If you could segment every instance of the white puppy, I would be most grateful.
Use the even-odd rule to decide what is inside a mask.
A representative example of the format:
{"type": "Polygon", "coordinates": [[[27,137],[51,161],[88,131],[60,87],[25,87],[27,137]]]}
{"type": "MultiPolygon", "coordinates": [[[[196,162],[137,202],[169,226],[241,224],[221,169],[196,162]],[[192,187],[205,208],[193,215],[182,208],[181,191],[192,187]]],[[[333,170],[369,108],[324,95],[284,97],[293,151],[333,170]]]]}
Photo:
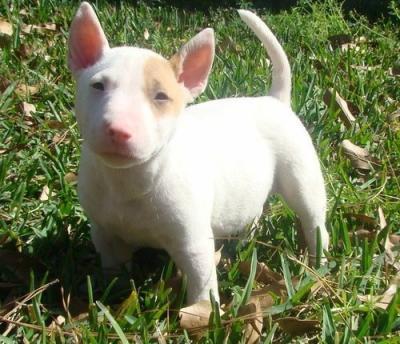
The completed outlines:
{"type": "Polygon", "coordinates": [[[264,203],[270,193],[280,193],[299,216],[310,253],[316,255],[316,228],[320,229],[323,248],[327,248],[329,239],[325,226],[326,196],[318,159],[308,133],[290,108],[290,67],[283,49],[265,24],[251,12],[240,10],[239,14],[265,45],[273,64],[272,85],[270,96],[254,98],[237,98],[223,99],[185,107],[205,89],[214,57],[214,37],[212,29],[205,29],[189,41],[178,53],[168,60],[150,50],[133,47],[110,48],[107,39],[91,6],[83,2],[77,12],[70,27],[68,63],[76,82],[76,116],[83,139],[79,176],[79,194],[81,203],[92,223],[91,236],[105,268],[112,268],[129,261],[132,251],[138,247],[152,247],[165,249],[188,277],[188,302],[192,303],[209,298],[210,288],[218,301],[218,290],[214,254],[214,237],[225,237],[239,232],[261,214],[264,203]]]}

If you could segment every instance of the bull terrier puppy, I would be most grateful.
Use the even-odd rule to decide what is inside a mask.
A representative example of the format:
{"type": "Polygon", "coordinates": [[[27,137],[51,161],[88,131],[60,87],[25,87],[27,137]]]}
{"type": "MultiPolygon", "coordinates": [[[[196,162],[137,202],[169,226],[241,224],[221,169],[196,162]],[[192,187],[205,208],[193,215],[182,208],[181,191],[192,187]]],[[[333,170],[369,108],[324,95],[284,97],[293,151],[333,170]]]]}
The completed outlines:
{"type": "Polygon", "coordinates": [[[91,222],[91,237],[105,268],[112,268],[129,261],[134,249],[140,247],[164,248],[188,277],[187,300],[189,304],[208,298],[211,289],[218,301],[218,288],[214,254],[214,238],[237,234],[262,213],[263,205],[270,193],[279,193],[296,212],[300,219],[310,254],[316,255],[317,229],[319,229],[323,248],[327,250],[329,238],[325,226],[326,196],[319,162],[309,135],[290,107],[291,77],[289,62],[282,47],[263,21],[249,11],[239,10],[241,18],[261,40],[271,59],[273,67],[271,91],[268,96],[220,99],[186,107],[205,89],[214,58],[214,32],[209,27],[196,35],[171,58],[167,59],[150,50],[134,47],[119,47],[111,49],[93,8],[83,1],[70,25],[68,63],[76,84],[75,114],[83,140],[78,187],[80,201],[91,222]]]}

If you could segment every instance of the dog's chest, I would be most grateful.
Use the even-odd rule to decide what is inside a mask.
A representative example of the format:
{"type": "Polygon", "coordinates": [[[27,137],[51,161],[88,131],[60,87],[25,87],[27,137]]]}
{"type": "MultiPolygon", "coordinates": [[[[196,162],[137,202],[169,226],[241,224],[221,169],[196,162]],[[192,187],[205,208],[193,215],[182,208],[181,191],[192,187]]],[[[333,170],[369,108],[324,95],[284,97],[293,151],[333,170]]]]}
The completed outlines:
{"type": "Polygon", "coordinates": [[[131,194],[129,190],[129,184],[114,182],[116,183],[105,182],[103,177],[97,175],[93,170],[89,171],[85,166],[80,170],[79,191],[80,201],[92,224],[109,233],[110,235],[119,237],[125,242],[137,246],[143,246],[161,248],[175,235],[171,231],[175,230],[170,224],[171,218],[161,197],[154,197],[158,195],[153,192],[146,193],[145,189],[142,195],[131,194]]]}

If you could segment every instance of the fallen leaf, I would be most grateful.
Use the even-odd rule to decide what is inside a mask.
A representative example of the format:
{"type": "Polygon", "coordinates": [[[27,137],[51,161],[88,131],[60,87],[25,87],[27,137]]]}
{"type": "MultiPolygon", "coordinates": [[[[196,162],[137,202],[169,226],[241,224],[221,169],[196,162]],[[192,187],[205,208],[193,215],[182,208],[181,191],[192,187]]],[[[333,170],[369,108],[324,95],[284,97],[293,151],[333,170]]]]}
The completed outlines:
{"type": "Polygon", "coordinates": [[[368,43],[368,39],[364,36],[360,36],[360,37],[355,38],[354,42],[358,44],[361,44],[368,43]]]}
{"type": "Polygon", "coordinates": [[[210,301],[204,300],[197,303],[187,307],[180,309],[179,313],[180,321],[180,327],[184,329],[190,330],[197,329],[203,327],[207,327],[208,325],[209,319],[212,309],[210,301]]]}
{"type": "Polygon", "coordinates": [[[263,315],[260,302],[258,298],[251,297],[248,303],[240,308],[238,311],[238,316],[244,320],[246,324],[244,331],[245,337],[245,344],[251,344],[258,343],[262,332],[263,322],[263,315]]]}
{"type": "Polygon", "coordinates": [[[15,88],[15,92],[18,96],[22,97],[31,96],[39,92],[39,87],[37,86],[31,86],[24,84],[20,84],[15,88]]]}
{"type": "Polygon", "coordinates": [[[250,297],[250,302],[251,302],[256,299],[260,306],[261,311],[265,311],[273,306],[275,302],[273,296],[271,295],[271,291],[275,293],[276,295],[276,293],[273,287],[269,286],[256,290],[253,290],[250,297]]]}
{"type": "Polygon", "coordinates": [[[299,319],[295,317],[287,317],[281,318],[276,320],[283,331],[293,336],[297,336],[316,331],[319,327],[320,323],[318,320],[299,319]]]}
{"type": "Polygon", "coordinates": [[[49,187],[46,185],[45,185],[42,190],[41,194],[39,198],[42,201],[47,201],[49,199],[50,193],[49,187]]]}
{"type": "Polygon", "coordinates": [[[400,118],[400,109],[398,109],[396,110],[390,114],[389,114],[388,118],[390,122],[393,122],[400,118]]]}
{"type": "Polygon", "coordinates": [[[148,40],[150,35],[148,30],[147,27],[144,31],[144,35],[143,33],[144,37],[145,38],[143,39],[148,40]]]}
{"type": "Polygon", "coordinates": [[[18,48],[15,52],[17,56],[21,59],[27,58],[27,57],[31,56],[33,52],[33,48],[24,43],[21,43],[18,48]]]}
{"type": "Polygon", "coordinates": [[[28,34],[34,31],[36,31],[42,33],[46,32],[47,31],[56,31],[56,24],[51,23],[48,23],[39,25],[31,24],[25,24],[21,25],[21,31],[24,33],[28,34]]]}
{"type": "MultiPolygon", "coordinates": [[[[257,266],[255,280],[258,282],[266,284],[274,283],[278,283],[279,285],[283,279],[283,278],[280,274],[273,271],[264,263],[258,261],[257,266]]],[[[251,262],[249,261],[244,261],[246,262],[241,262],[239,265],[239,270],[244,276],[248,277],[250,273],[251,266],[251,262]]]]}
{"type": "Polygon", "coordinates": [[[49,129],[63,129],[65,128],[65,124],[63,122],[56,120],[50,120],[46,122],[46,126],[47,125],[49,129]]]}
{"type": "Polygon", "coordinates": [[[215,253],[214,255],[215,265],[216,266],[218,266],[221,260],[222,252],[222,250],[224,246],[223,244],[215,253]]]}
{"type": "Polygon", "coordinates": [[[51,322],[51,324],[49,326],[50,329],[55,330],[58,328],[59,328],[64,325],[66,320],[63,316],[59,315],[51,322]]]}
{"type": "Polygon", "coordinates": [[[352,237],[354,236],[360,239],[373,239],[376,237],[376,233],[372,231],[365,229],[359,229],[357,230],[349,233],[350,237],[352,237]]]}
{"type": "Polygon", "coordinates": [[[12,36],[13,32],[13,29],[12,24],[4,20],[0,19],[0,34],[8,36],[12,36]]]}
{"type": "Polygon", "coordinates": [[[68,172],[64,177],[64,181],[71,184],[77,182],[78,178],[78,176],[76,174],[72,172],[68,172]]]}
{"type": "MultiPolygon", "coordinates": [[[[386,238],[384,245],[385,251],[385,260],[387,264],[392,265],[399,273],[400,269],[400,263],[398,258],[400,253],[400,235],[393,234],[389,234],[386,238]]],[[[379,221],[380,229],[382,230],[387,227],[387,223],[383,211],[381,207],[379,207],[378,210],[379,221]]]]}
{"type": "Polygon", "coordinates": [[[3,92],[10,86],[11,82],[7,79],[1,76],[0,77],[0,92],[3,92]]]}
{"type": "Polygon", "coordinates": [[[65,137],[65,136],[58,133],[57,133],[53,136],[52,140],[52,143],[56,145],[62,142],[65,137]]]}
{"type": "Polygon", "coordinates": [[[332,105],[338,113],[339,117],[347,128],[351,128],[356,119],[351,112],[347,103],[334,89],[330,88],[330,89],[326,90],[323,100],[328,107],[332,105]],[[334,101],[332,100],[334,97],[334,101]]]}
{"type": "Polygon", "coordinates": [[[29,12],[25,9],[21,9],[19,12],[20,15],[24,16],[28,16],[29,14],[29,12]]]}
{"type": "Polygon", "coordinates": [[[348,218],[352,218],[352,219],[356,220],[356,222],[361,224],[365,226],[365,227],[374,228],[378,227],[378,222],[373,218],[364,214],[350,213],[345,213],[344,216],[348,218]]]}
{"type": "Polygon", "coordinates": [[[379,308],[385,310],[386,310],[393,298],[396,293],[399,286],[399,278],[396,278],[390,285],[386,291],[381,295],[380,296],[366,295],[359,295],[357,296],[360,301],[364,302],[368,302],[373,304],[375,308],[379,308]]]}
{"type": "Polygon", "coordinates": [[[371,157],[367,149],[358,146],[354,144],[349,140],[344,140],[341,145],[343,149],[344,154],[349,158],[354,168],[365,170],[372,170],[372,164],[376,165],[377,164],[376,160],[371,157]]]}
{"type": "Polygon", "coordinates": [[[392,76],[396,76],[400,75],[400,60],[397,60],[393,65],[392,69],[391,67],[390,69],[390,73],[392,76]]]}
{"type": "Polygon", "coordinates": [[[383,230],[387,225],[387,224],[383,211],[381,207],[378,208],[379,225],[380,229],[383,230]]]}
{"type": "Polygon", "coordinates": [[[36,107],[34,105],[27,102],[23,102],[22,105],[22,111],[24,115],[24,116],[31,117],[32,117],[32,113],[36,112],[36,107]]]}

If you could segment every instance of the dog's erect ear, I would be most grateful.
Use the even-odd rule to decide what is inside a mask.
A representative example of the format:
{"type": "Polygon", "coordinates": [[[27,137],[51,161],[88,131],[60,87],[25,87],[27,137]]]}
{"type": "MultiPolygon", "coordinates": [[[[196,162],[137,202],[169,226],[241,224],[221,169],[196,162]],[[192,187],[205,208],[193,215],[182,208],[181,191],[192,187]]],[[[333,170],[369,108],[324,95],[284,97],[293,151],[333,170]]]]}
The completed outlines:
{"type": "Polygon", "coordinates": [[[214,32],[211,28],[207,28],[199,33],[181,48],[179,52],[174,55],[170,60],[177,76],[178,82],[182,82],[193,98],[197,96],[203,92],[207,84],[208,77],[213,63],[215,46],[214,36],[214,32]]]}
{"type": "Polygon", "coordinates": [[[68,64],[71,71],[75,74],[81,70],[95,64],[109,47],[108,42],[97,17],[92,7],[87,2],[83,2],[80,6],[73,20],[70,28],[68,44],[69,48],[68,57],[68,64]]]}

